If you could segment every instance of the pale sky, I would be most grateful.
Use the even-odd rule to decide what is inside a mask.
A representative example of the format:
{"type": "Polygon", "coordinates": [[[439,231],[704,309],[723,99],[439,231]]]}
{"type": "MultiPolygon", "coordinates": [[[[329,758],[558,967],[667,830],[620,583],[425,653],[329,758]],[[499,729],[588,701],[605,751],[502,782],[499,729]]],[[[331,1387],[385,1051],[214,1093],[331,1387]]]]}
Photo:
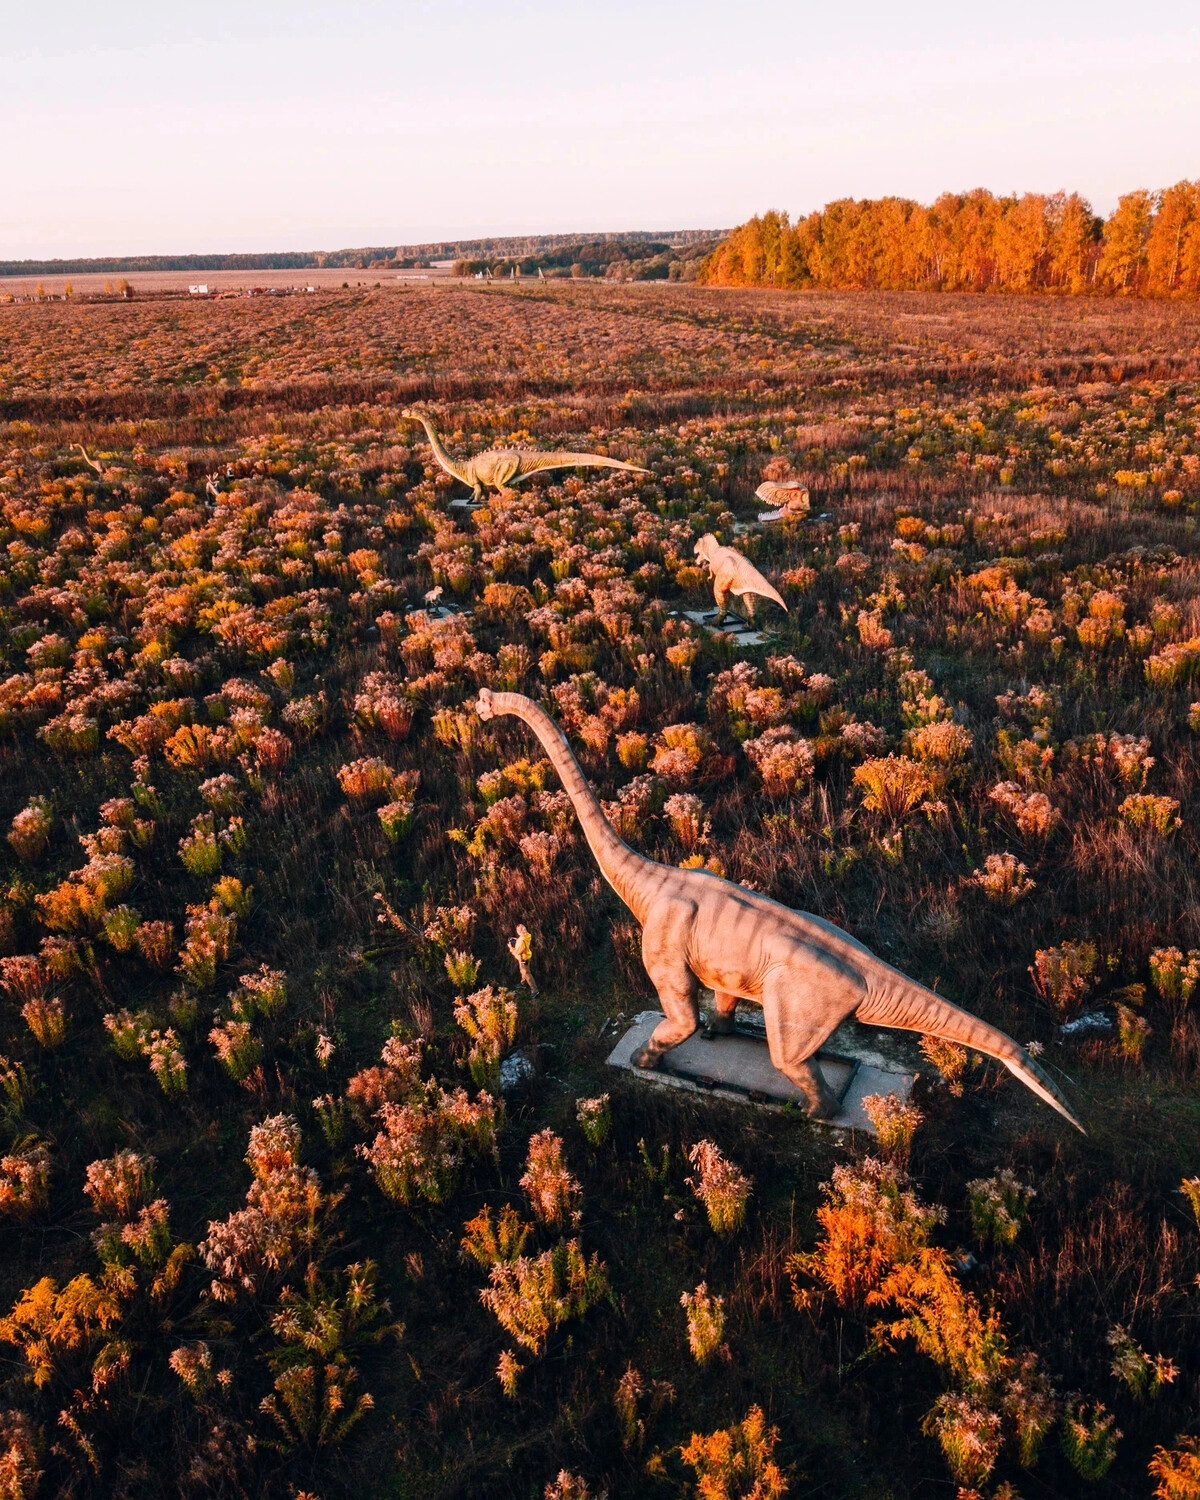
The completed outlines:
{"type": "Polygon", "coordinates": [[[940,0],[724,0],[601,0],[587,7],[526,0],[203,0],[128,0],[118,8],[65,0],[18,8],[9,0],[0,34],[0,258],[335,248],[497,234],[730,226],[770,206],[802,214],[835,197],[899,194],[927,201],[943,190],[1080,190],[1104,213],[1122,191],[1200,177],[1200,7],[1192,0],[1016,0],[988,5],[940,0]]]}

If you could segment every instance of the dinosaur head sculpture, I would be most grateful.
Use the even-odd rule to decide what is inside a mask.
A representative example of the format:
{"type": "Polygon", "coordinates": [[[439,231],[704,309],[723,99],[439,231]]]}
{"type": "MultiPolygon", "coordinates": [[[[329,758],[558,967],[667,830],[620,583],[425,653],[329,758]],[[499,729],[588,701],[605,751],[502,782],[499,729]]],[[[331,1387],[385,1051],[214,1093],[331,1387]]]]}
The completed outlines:
{"type": "Polygon", "coordinates": [[[715,555],[721,544],[713,533],[706,533],[695,543],[694,554],[701,562],[711,568],[715,555]]]}
{"type": "Polygon", "coordinates": [[[485,687],[480,689],[475,706],[479,718],[484,721],[491,720],[494,715],[493,692],[485,687]]]}
{"type": "Polygon", "coordinates": [[[797,482],[780,483],[765,481],[755,492],[756,498],[764,503],[778,507],[782,512],[795,519],[809,514],[811,507],[811,499],[809,491],[797,482]]]}

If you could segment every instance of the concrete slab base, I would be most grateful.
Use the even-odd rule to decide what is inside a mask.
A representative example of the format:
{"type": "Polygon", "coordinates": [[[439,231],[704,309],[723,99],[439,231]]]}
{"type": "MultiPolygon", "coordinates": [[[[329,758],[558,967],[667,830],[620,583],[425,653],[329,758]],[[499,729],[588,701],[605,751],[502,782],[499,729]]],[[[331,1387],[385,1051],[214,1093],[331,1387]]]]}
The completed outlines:
{"type": "Polygon", "coordinates": [[[769,644],[776,638],[774,633],[760,630],[731,614],[721,626],[716,624],[717,611],[713,609],[705,611],[683,611],[682,616],[700,627],[710,634],[728,639],[738,646],[753,646],[769,644]]]}
{"type": "Polygon", "coordinates": [[[412,611],[408,613],[424,613],[431,622],[443,622],[454,619],[469,619],[473,612],[468,609],[463,609],[456,605],[439,602],[433,605],[425,605],[418,611],[412,611]]]}
{"type": "MultiPolygon", "coordinates": [[[[648,1039],[663,1016],[660,1011],[645,1011],[636,1016],[608,1057],[608,1063],[649,1084],[711,1094],[735,1102],[779,1110],[791,1104],[806,1108],[800,1090],[771,1064],[763,1025],[739,1015],[735,1035],[708,1040],[699,1032],[666,1054],[657,1070],[633,1068],[630,1058],[648,1039]]],[[[867,1058],[823,1050],[816,1055],[828,1084],[842,1104],[837,1116],[815,1123],[838,1129],[852,1129],[875,1134],[861,1103],[865,1096],[894,1093],[907,1101],[915,1075],[886,1065],[886,1060],[874,1054],[867,1058]]]]}

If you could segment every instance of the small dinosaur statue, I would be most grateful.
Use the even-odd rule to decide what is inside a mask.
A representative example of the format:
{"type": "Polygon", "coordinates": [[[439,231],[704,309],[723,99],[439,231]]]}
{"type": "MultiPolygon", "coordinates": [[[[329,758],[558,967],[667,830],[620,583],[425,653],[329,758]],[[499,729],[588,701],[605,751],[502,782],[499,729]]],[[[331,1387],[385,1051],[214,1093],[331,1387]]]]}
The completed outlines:
{"type": "Polygon", "coordinates": [[[695,544],[694,555],[712,571],[715,600],[718,610],[716,623],[720,625],[726,618],[729,595],[739,596],[750,623],[754,622],[754,597],[760,596],[776,602],[787,612],[787,605],[777,591],[747,559],[731,547],[722,546],[713,533],[706,533],[695,544]]]}
{"type": "Polygon", "coordinates": [[[781,519],[800,520],[809,514],[811,506],[810,492],[797,481],[777,482],[766,480],[754,492],[757,499],[774,508],[758,513],[758,521],[773,521],[781,519]]]}
{"type": "Polygon", "coordinates": [[[104,470],[102,465],[88,455],[86,448],[82,444],[76,443],[73,446],[79,449],[85,463],[103,478],[104,470]]]}
{"type": "Polygon", "coordinates": [[[632,1060],[641,1068],[656,1068],[664,1053],[685,1040],[699,1027],[698,986],[703,983],[714,991],[713,1034],[731,1034],[739,998],[762,1006],[772,1064],[801,1090],[815,1118],[829,1118],[840,1108],[814,1056],[840,1023],[852,1016],[862,1023],[911,1030],[952,1041],[998,1060],[1034,1093],[1081,1130],[1055,1083],[1024,1049],[1006,1035],[889,966],[853,937],[817,916],[792,909],[702,869],[680,869],[649,860],[626,845],[608,822],[563,733],[541,708],[524,695],[482,689],[475,705],[481,720],[513,714],[535,733],[569,796],[601,873],[642,926],[642,961],[656,989],[665,1018],[632,1060]]]}
{"type": "Polygon", "coordinates": [[[601,467],[642,474],[650,473],[646,469],[601,455],[564,451],[540,452],[536,450],[512,448],[490,449],[475,455],[464,463],[458,463],[449,456],[429,418],[418,409],[407,409],[401,414],[404,418],[421,423],[425,428],[435,459],[445,471],[471,488],[476,501],[483,501],[485,485],[494,488],[502,495],[510,493],[513,485],[536,473],[562,468],[581,467],[601,467]]]}

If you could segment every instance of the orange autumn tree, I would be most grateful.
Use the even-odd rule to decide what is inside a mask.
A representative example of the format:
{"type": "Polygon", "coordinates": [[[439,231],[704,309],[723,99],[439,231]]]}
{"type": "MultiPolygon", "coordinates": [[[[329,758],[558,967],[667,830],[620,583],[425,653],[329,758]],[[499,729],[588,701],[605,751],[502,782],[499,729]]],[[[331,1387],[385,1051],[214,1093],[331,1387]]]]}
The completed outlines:
{"type": "Polygon", "coordinates": [[[698,280],[709,285],[881,290],[940,290],[1126,294],[1163,297],[1200,295],[1200,183],[1184,181],[1161,191],[1136,190],[1123,196],[1107,220],[1100,219],[1081,195],[1064,193],[997,196],[984,189],[941,196],[930,206],[893,196],[876,200],[839,199],[792,224],[787,214],[772,210],[741,225],[703,262],[698,280]]]}

